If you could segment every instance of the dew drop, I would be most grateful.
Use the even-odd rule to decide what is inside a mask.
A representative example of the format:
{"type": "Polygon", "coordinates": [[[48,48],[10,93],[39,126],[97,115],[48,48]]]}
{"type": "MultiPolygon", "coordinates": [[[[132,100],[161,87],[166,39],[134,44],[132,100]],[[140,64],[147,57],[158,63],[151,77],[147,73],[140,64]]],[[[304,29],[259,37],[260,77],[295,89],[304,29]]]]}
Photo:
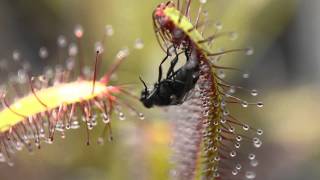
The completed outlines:
{"type": "Polygon", "coordinates": [[[95,52],[99,51],[97,52],[102,53],[104,52],[104,48],[102,42],[98,41],[99,42],[95,42],[94,46],[95,52]]]}
{"type": "Polygon", "coordinates": [[[223,100],[222,99],[220,106],[221,104],[221,108],[222,107],[226,106],[226,102],[223,100]]]}
{"type": "Polygon", "coordinates": [[[9,161],[7,162],[8,166],[13,167],[14,166],[14,162],[13,161],[9,161]]]}
{"type": "Polygon", "coordinates": [[[62,132],[64,131],[64,124],[63,126],[62,122],[58,122],[55,127],[56,130],[62,132]]]}
{"type": "Polygon", "coordinates": [[[22,62],[22,68],[25,70],[31,70],[31,66],[30,62],[26,61],[22,62]]]}
{"type": "Polygon", "coordinates": [[[250,160],[254,160],[255,158],[255,154],[251,153],[251,155],[250,153],[248,157],[250,160]]]}
{"type": "Polygon", "coordinates": [[[248,79],[250,76],[250,74],[248,73],[243,73],[242,77],[245,79],[248,79]]]}
{"type": "Polygon", "coordinates": [[[83,74],[87,77],[90,77],[92,72],[91,69],[92,68],[88,66],[84,66],[82,70],[83,74]]]}
{"type": "Polygon", "coordinates": [[[140,120],[144,120],[145,118],[144,114],[140,112],[138,115],[140,120]]]}
{"type": "Polygon", "coordinates": [[[228,131],[233,133],[235,130],[235,128],[234,127],[230,127],[229,129],[230,130],[228,131]]]}
{"type": "Polygon", "coordinates": [[[246,49],[245,54],[248,55],[253,55],[254,51],[255,50],[251,47],[250,47],[246,49]]]}
{"type": "Polygon", "coordinates": [[[230,94],[234,94],[236,92],[236,88],[233,86],[231,86],[228,91],[230,94]]]}
{"type": "Polygon", "coordinates": [[[70,128],[73,129],[78,129],[80,126],[79,122],[75,120],[71,122],[71,124],[70,128]]]}
{"type": "Polygon", "coordinates": [[[134,47],[137,49],[142,49],[144,47],[144,43],[142,39],[138,38],[139,39],[136,39],[134,43],[134,47]]]}
{"type": "Polygon", "coordinates": [[[112,36],[114,34],[114,30],[112,25],[106,25],[105,28],[105,34],[108,36],[112,36]]]}
{"type": "Polygon", "coordinates": [[[213,151],[214,152],[218,150],[218,147],[216,146],[214,146],[212,147],[213,151]]]}
{"type": "Polygon", "coordinates": [[[254,89],[251,90],[251,95],[253,96],[257,96],[258,95],[258,91],[254,89]]]}
{"type": "Polygon", "coordinates": [[[97,144],[102,145],[103,145],[105,141],[103,137],[99,137],[97,140],[97,144]]]}
{"type": "Polygon", "coordinates": [[[225,116],[228,116],[230,113],[226,108],[223,112],[224,117],[225,116]]]}
{"type": "Polygon", "coordinates": [[[84,34],[83,27],[80,25],[76,25],[74,29],[74,35],[78,38],[82,38],[83,34],[84,34]]]}
{"type": "Polygon", "coordinates": [[[250,165],[253,167],[257,167],[259,163],[258,162],[255,158],[254,160],[250,161],[250,165]]]}
{"type": "Polygon", "coordinates": [[[248,131],[250,127],[248,124],[244,124],[243,126],[243,130],[248,131]]]}
{"type": "Polygon", "coordinates": [[[215,26],[217,30],[221,30],[223,28],[223,24],[219,21],[218,20],[215,24],[215,26]]]}
{"type": "Polygon", "coordinates": [[[98,122],[96,119],[96,115],[95,117],[94,115],[91,121],[91,122],[93,126],[97,126],[98,122]]]}
{"type": "Polygon", "coordinates": [[[230,32],[229,35],[230,40],[236,40],[238,37],[238,33],[234,32],[230,32]]]}
{"type": "Polygon", "coordinates": [[[230,153],[230,157],[235,157],[237,155],[236,151],[231,151],[230,153]]]}
{"type": "Polygon", "coordinates": [[[44,138],[46,134],[45,135],[45,130],[42,128],[41,127],[39,137],[44,138]]]}
{"type": "Polygon", "coordinates": [[[255,172],[251,171],[247,171],[245,174],[246,178],[249,179],[255,179],[256,175],[255,172]]]}
{"type": "Polygon", "coordinates": [[[261,108],[261,106],[262,108],[264,104],[262,103],[264,102],[257,102],[257,107],[261,108]]]}
{"type": "Polygon", "coordinates": [[[215,156],[214,159],[216,161],[220,161],[220,157],[219,156],[215,156]]]}
{"type": "Polygon", "coordinates": [[[263,134],[263,130],[261,129],[257,129],[257,135],[262,135],[263,134]]]}
{"type": "Polygon", "coordinates": [[[118,79],[118,77],[117,72],[116,74],[115,72],[111,75],[110,80],[115,81],[119,80],[118,79]]]}
{"type": "Polygon", "coordinates": [[[17,81],[21,84],[22,84],[26,83],[28,79],[28,75],[26,71],[27,70],[21,69],[19,71],[18,69],[17,77],[17,81]]]}
{"type": "Polygon", "coordinates": [[[116,56],[117,58],[122,59],[128,56],[129,54],[129,49],[128,48],[124,48],[118,52],[116,56]]]}
{"type": "Polygon", "coordinates": [[[242,142],[242,138],[239,134],[237,137],[236,135],[236,141],[240,142],[241,140],[242,142]]]}
{"type": "Polygon", "coordinates": [[[69,46],[68,52],[69,54],[69,56],[76,56],[78,53],[78,48],[76,44],[75,43],[71,43],[69,46]]]}
{"type": "Polygon", "coordinates": [[[71,57],[67,59],[66,62],[66,68],[70,71],[74,69],[75,65],[75,59],[71,57]]]}
{"type": "Polygon", "coordinates": [[[255,137],[254,136],[253,141],[255,143],[260,141],[260,139],[256,137],[255,137]]]}
{"type": "Polygon", "coordinates": [[[248,107],[248,102],[246,101],[242,101],[241,104],[243,108],[244,106],[244,108],[248,107]]]}
{"type": "Polygon", "coordinates": [[[6,161],[5,157],[1,152],[0,154],[0,162],[5,162],[6,161]]]}
{"type": "Polygon", "coordinates": [[[42,59],[46,59],[48,56],[48,51],[46,47],[41,47],[39,50],[39,57],[42,59]]]}
{"type": "Polygon", "coordinates": [[[103,113],[102,116],[103,123],[107,124],[108,123],[110,122],[109,116],[105,113],[103,113]]]}
{"type": "Polygon", "coordinates": [[[235,148],[239,149],[240,147],[240,143],[238,142],[235,143],[235,148]]]}
{"type": "Polygon", "coordinates": [[[170,173],[171,176],[176,177],[177,176],[177,172],[175,170],[171,170],[170,173]]]}
{"type": "Polygon", "coordinates": [[[239,164],[235,164],[237,165],[235,166],[237,170],[240,170],[242,168],[241,164],[237,163],[239,164]]]}
{"type": "Polygon", "coordinates": [[[13,60],[17,62],[18,61],[20,61],[21,55],[19,51],[18,50],[14,50],[12,54],[12,56],[13,60]]]}
{"type": "Polygon", "coordinates": [[[238,170],[234,169],[233,171],[232,169],[232,175],[234,175],[234,176],[238,174],[238,170]]]}
{"type": "Polygon", "coordinates": [[[66,138],[66,135],[64,131],[62,131],[61,134],[61,138],[64,139],[66,138]]]}
{"type": "Polygon", "coordinates": [[[53,142],[53,137],[48,137],[45,142],[48,144],[52,144],[53,142]]]}
{"type": "Polygon", "coordinates": [[[93,128],[93,124],[90,122],[87,123],[87,128],[90,130],[94,129],[93,128]]]}
{"type": "Polygon", "coordinates": [[[262,144],[262,141],[257,141],[259,142],[255,142],[254,145],[255,148],[260,148],[262,144]]]}
{"type": "Polygon", "coordinates": [[[216,166],[212,168],[213,173],[214,172],[216,172],[220,169],[216,166]]]}
{"type": "Polygon", "coordinates": [[[221,118],[220,122],[223,124],[226,123],[226,119],[225,118],[221,118]]]}
{"type": "Polygon", "coordinates": [[[61,35],[59,35],[57,39],[57,43],[58,47],[63,48],[65,48],[67,45],[67,41],[65,36],[61,35]]]}
{"type": "Polygon", "coordinates": [[[222,137],[221,136],[217,136],[216,139],[218,141],[222,141],[222,137]]]}
{"type": "Polygon", "coordinates": [[[214,65],[219,62],[220,58],[219,57],[221,56],[212,56],[214,57],[210,57],[209,62],[210,60],[210,63],[214,65]]]}
{"type": "Polygon", "coordinates": [[[44,71],[45,77],[48,79],[53,78],[54,74],[53,69],[48,67],[46,67],[44,71]]]}
{"type": "Polygon", "coordinates": [[[125,120],[126,119],[124,114],[125,113],[121,112],[119,114],[119,119],[121,120],[125,120]]]}
{"type": "MultiPolygon", "coordinates": [[[[23,146],[22,145],[20,142],[17,142],[16,145],[16,149],[17,151],[21,151],[23,146]]],[[[37,139],[39,143],[39,139],[37,137],[37,139]]]]}

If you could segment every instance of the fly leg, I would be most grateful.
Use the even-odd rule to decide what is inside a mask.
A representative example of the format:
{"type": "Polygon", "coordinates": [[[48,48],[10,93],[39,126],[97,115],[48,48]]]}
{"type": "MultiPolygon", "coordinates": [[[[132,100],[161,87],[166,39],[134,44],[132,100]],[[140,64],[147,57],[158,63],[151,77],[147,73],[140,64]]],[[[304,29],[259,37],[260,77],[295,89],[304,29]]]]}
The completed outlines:
{"type": "Polygon", "coordinates": [[[169,56],[171,56],[170,52],[169,54],[170,49],[174,46],[173,45],[169,47],[168,47],[167,51],[167,55],[165,57],[161,62],[159,66],[158,82],[159,84],[162,78],[162,64],[167,60],[169,56]]]}

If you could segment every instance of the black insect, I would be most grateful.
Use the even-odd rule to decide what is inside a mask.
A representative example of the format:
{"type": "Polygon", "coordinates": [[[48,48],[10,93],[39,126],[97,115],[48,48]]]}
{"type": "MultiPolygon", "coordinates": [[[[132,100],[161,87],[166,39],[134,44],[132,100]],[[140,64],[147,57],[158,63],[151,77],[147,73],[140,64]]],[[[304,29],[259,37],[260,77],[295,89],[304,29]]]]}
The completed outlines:
{"type": "Polygon", "coordinates": [[[199,61],[197,58],[195,50],[191,51],[188,48],[178,54],[175,48],[174,49],[176,57],[172,60],[165,79],[162,80],[162,64],[167,60],[170,55],[169,50],[170,52],[171,46],[167,50],[167,55],[162,61],[159,66],[159,70],[158,81],[154,85],[153,90],[149,91],[144,81],[140,78],[140,79],[143,84],[145,88],[141,93],[140,101],[144,104],[145,107],[150,108],[154,106],[154,105],[158,106],[162,106],[175,105],[182,104],[187,93],[192,89],[193,89],[199,77],[199,61]],[[175,71],[174,69],[178,61],[179,57],[184,51],[186,58],[186,63],[177,70],[175,71]]]}

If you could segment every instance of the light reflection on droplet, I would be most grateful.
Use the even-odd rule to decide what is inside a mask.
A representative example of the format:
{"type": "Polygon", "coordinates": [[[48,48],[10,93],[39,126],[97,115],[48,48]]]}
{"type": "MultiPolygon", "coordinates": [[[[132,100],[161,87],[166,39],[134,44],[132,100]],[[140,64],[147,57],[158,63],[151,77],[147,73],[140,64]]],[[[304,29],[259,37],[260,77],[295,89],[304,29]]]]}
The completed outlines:
{"type": "Polygon", "coordinates": [[[137,49],[142,49],[144,47],[144,43],[142,39],[138,38],[139,39],[136,39],[134,43],[134,47],[137,49]]]}
{"type": "Polygon", "coordinates": [[[219,21],[218,20],[215,24],[216,29],[218,30],[222,30],[223,26],[221,22],[219,21]]]}
{"type": "Polygon", "coordinates": [[[80,25],[76,25],[74,29],[74,35],[78,38],[82,38],[83,34],[84,34],[83,27],[80,25]]]}
{"type": "Polygon", "coordinates": [[[255,179],[256,175],[255,172],[251,171],[247,171],[245,174],[246,178],[249,179],[255,179]]]}
{"type": "Polygon", "coordinates": [[[245,52],[247,56],[248,55],[253,55],[254,51],[255,50],[251,47],[248,47],[245,52]]]}
{"type": "Polygon", "coordinates": [[[95,52],[99,51],[97,52],[102,53],[104,52],[104,48],[102,42],[98,41],[99,42],[95,42],[94,46],[95,48],[95,52]]]}
{"type": "Polygon", "coordinates": [[[12,57],[14,61],[19,61],[21,57],[21,55],[19,51],[18,50],[14,50],[12,54],[12,57]]]}
{"type": "Polygon", "coordinates": [[[114,30],[112,25],[106,25],[105,28],[105,34],[108,36],[112,36],[114,34],[114,30]]]}
{"type": "Polygon", "coordinates": [[[257,105],[257,107],[261,108],[262,106],[263,108],[263,102],[258,102],[257,105]]]}
{"type": "Polygon", "coordinates": [[[236,40],[238,37],[238,33],[236,32],[230,32],[229,35],[230,40],[236,40]]]}
{"type": "Polygon", "coordinates": [[[242,77],[245,79],[249,78],[250,74],[248,73],[243,73],[242,77]]]}
{"type": "Polygon", "coordinates": [[[68,53],[69,51],[69,56],[76,56],[78,53],[78,48],[76,44],[75,43],[71,43],[69,46],[69,50],[68,53]]]}
{"type": "Polygon", "coordinates": [[[39,50],[39,57],[42,59],[44,59],[48,57],[48,51],[46,47],[41,47],[39,50]]]}
{"type": "Polygon", "coordinates": [[[253,96],[257,96],[258,95],[258,91],[254,89],[251,90],[251,95],[253,96]]]}
{"type": "Polygon", "coordinates": [[[63,35],[59,35],[57,39],[57,43],[58,47],[63,48],[67,46],[67,41],[65,36],[63,35]]]}

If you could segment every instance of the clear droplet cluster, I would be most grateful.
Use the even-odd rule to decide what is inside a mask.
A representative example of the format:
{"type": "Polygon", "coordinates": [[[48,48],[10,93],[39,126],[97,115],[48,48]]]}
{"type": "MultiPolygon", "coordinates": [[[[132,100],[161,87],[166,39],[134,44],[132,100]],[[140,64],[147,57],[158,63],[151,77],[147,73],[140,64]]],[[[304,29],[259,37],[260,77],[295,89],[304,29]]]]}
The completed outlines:
{"type": "MultiPolygon", "coordinates": [[[[217,73],[212,74],[212,70],[210,70],[210,61],[203,61],[201,67],[201,74],[198,83],[200,90],[203,112],[202,120],[203,122],[203,130],[204,151],[206,159],[204,171],[207,177],[219,177],[223,173],[226,178],[225,172],[229,171],[232,179],[232,176],[238,177],[243,173],[247,179],[255,179],[255,172],[250,170],[254,168],[258,165],[255,153],[251,152],[247,155],[248,159],[244,158],[243,152],[241,150],[242,146],[248,147],[250,146],[254,148],[261,148],[262,142],[259,137],[264,133],[261,129],[255,129],[235,117],[228,109],[228,104],[233,103],[239,103],[243,108],[247,108],[249,105],[254,104],[261,108],[260,103],[250,103],[231,94],[235,93],[235,87],[230,85],[226,85],[226,81],[222,81],[214,77],[221,77],[221,73],[218,69],[217,73]],[[249,160],[249,165],[245,166],[241,164],[244,163],[249,160]],[[247,137],[253,137],[251,140],[247,137]],[[233,146],[229,145],[233,142],[233,146]],[[235,167],[230,169],[230,166],[235,167]]],[[[257,90],[252,90],[250,95],[255,96],[257,95],[257,90]]]]}

